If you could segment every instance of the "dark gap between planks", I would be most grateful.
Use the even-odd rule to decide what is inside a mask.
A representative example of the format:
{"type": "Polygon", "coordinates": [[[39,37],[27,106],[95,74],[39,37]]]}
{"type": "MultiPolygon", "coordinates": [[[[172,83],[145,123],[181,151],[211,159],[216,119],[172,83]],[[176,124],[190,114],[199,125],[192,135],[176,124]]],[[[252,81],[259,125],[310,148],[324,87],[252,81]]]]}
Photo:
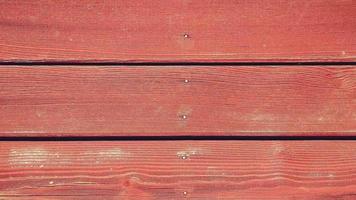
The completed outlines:
{"type": "Polygon", "coordinates": [[[28,66],[37,66],[35,65],[43,66],[47,66],[51,65],[56,66],[69,65],[74,66],[72,65],[83,66],[263,66],[313,66],[317,65],[318,66],[339,65],[343,66],[344,65],[356,65],[356,62],[319,62],[315,61],[311,62],[245,62],[186,62],[156,62],[158,63],[152,62],[112,62],[99,62],[91,61],[93,62],[75,61],[42,61],[31,62],[33,61],[26,62],[22,61],[17,62],[12,61],[10,62],[4,61],[0,61],[0,68],[2,64],[3,65],[28,66]]]}
{"type": "Polygon", "coordinates": [[[220,141],[237,140],[235,141],[243,140],[266,141],[279,140],[288,141],[319,140],[324,140],[328,141],[339,140],[356,140],[356,136],[102,136],[72,137],[68,137],[64,136],[62,137],[58,136],[56,137],[0,137],[0,142],[3,141],[171,141],[175,140],[180,141],[188,140],[213,141],[220,141]]]}

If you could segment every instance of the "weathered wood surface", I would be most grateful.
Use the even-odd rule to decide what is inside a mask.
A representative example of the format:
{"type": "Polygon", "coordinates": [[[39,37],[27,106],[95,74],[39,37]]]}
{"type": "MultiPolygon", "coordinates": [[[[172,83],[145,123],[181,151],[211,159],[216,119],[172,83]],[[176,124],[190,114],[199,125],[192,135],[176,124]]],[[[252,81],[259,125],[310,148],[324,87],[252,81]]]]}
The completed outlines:
{"type": "Polygon", "coordinates": [[[89,0],[73,1],[69,0],[57,1],[45,1],[35,0],[29,1],[13,0],[9,1],[3,0],[0,4],[0,61],[58,61],[87,62],[181,62],[185,61],[198,62],[213,62],[217,61],[228,62],[293,61],[356,61],[356,2],[351,0],[264,0],[252,1],[218,0],[201,1],[175,0],[109,0],[103,1],[89,0]]]}
{"type": "Polygon", "coordinates": [[[102,142],[76,142],[0,142],[0,199],[137,199],[232,199],[255,200],[259,199],[290,200],[300,199],[325,200],[355,200],[356,182],[356,141],[154,141],[102,142]]]}
{"type": "Polygon", "coordinates": [[[312,135],[356,135],[356,67],[309,66],[265,67],[193,66],[135,67],[55,66],[29,66],[25,67],[7,66],[0,68],[0,136],[101,136],[117,135],[121,136],[146,135],[152,136],[181,135],[312,135]]]}

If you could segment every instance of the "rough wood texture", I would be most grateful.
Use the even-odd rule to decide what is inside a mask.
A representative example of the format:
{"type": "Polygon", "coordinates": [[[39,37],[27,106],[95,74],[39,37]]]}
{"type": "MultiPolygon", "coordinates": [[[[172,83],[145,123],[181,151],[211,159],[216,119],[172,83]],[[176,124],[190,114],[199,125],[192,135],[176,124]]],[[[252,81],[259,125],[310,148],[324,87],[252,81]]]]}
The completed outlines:
{"type": "Polygon", "coordinates": [[[13,0],[9,1],[3,0],[0,4],[0,61],[59,61],[92,62],[108,61],[119,62],[151,62],[202,61],[206,62],[215,61],[233,62],[280,61],[356,61],[356,1],[348,0],[269,0],[247,1],[225,0],[192,1],[186,0],[108,0],[104,1],[88,0],[74,1],[70,0],[56,1],[45,1],[35,0],[29,1],[13,0]]]}
{"type": "Polygon", "coordinates": [[[9,66],[0,68],[0,136],[57,136],[62,135],[71,136],[118,135],[122,136],[145,135],[157,136],[174,135],[322,135],[356,135],[356,67],[309,66],[265,67],[192,66],[184,67],[175,66],[153,67],[127,67],[43,66],[23,67],[9,66]]]}
{"type": "Polygon", "coordinates": [[[132,142],[0,142],[0,199],[132,199],[202,199],[206,200],[229,199],[258,200],[262,199],[287,200],[303,199],[308,200],[354,200],[356,196],[356,141],[195,141],[152,141],[132,142]]]}

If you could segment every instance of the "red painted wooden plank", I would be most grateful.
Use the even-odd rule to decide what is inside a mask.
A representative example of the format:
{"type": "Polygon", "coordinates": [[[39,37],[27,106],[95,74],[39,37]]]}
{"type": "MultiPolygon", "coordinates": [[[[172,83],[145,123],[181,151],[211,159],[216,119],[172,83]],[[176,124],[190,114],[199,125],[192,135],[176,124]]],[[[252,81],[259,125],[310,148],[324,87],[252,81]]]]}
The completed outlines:
{"type": "Polygon", "coordinates": [[[356,61],[356,2],[351,0],[265,0],[251,1],[217,0],[202,1],[172,0],[159,1],[145,0],[116,0],[98,1],[92,0],[72,1],[68,0],[58,1],[41,1],[37,0],[27,1],[13,0],[0,2],[0,61],[54,61],[99,62],[105,61],[120,62],[179,62],[184,61],[209,62],[213,61],[234,62],[279,61],[356,61]]]}
{"type": "Polygon", "coordinates": [[[0,199],[7,199],[118,199],[235,199],[254,200],[261,199],[288,200],[303,199],[324,200],[329,199],[350,200],[355,199],[356,183],[356,141],[350,141],[141,141],[130,141],[126,142],[0,142],[0,199]]]}
{"type": "Polygon", "coordinates": [[[299,66],[259,66],[255,67],[241,66],[237,67],[225,66],[153,66],[149,67],[131,66],[113,67],[77,66],[2,66],[0,70],[0,136],[128,136],[217,135],[236,135],[240,136],[251,135],[302,135],[306,136],[329,135],[356,135],[356,67],[310,66],[305,67],[299,66]]]}

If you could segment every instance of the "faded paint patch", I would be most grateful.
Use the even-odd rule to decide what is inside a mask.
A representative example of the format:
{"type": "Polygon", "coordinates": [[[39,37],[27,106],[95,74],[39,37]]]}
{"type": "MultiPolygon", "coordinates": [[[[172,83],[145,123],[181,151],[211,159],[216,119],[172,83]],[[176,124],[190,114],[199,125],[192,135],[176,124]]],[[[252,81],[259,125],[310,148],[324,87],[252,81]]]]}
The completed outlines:
{"type": "Polygon", "coordinates": [[[270,146],[270,153],[273,158],[271,161],[274,165],[279,167],[283,166],[283,162],[284,160],[283,155],[286,150],[284,144],[283,146],[283,142],[273,142],[270,146]]]}
{"type": "Polygon", "coordinates": [[[60,154],[55,152],[51,152],[43,148],[39,147],[33,148],[28,147],[26,148],[14,148],[10,150],[8,158],[8,163],[13,167],[19,167],[42,168],[48,166],[56,166],[65,165],[69,163],[71,161],[60,156],[60,154]]]}
{"type": "Polygon", "coordinates": [[[322,122],[323,120],[324,122],[325,118],[321,116],[321,117],[318,118],[318,121],[322,122]]]}
{"type": "Polygon", "coordinates": [[[191,157],[191,156],[198,155],[203,155],[205,151],[200,148],[188,148],[188,149],[180,151],[179,150],[176,154],[179,158],[183,159],[187,159],[191,157]]]}
{"type": "MultiPolygon", "coordinates": [[[[253,110],[253,111],[242,115],[240,112],[235,112],[231,111],[227,112],[227,113],[231,119],[236,120],[242,120],[250,122],[250,121],[263,122],[271,122],[278,121],[280,120],[280,116],[272,114],[272,113],[265,111],[257,109],[253,110]]],[[[287,116],[284,116],[284,120],[285,120],[287,116]]]]}
{"type": "Polygon", "coordinates": [[[78,159],[81,159],[90,160],[95,164],[105,163],[119,160],[126,159],[128,158],[130,154],[128,152],[124,152],[124,151],[118,148],[113,148],[115,149],[96,150],[87,151],[82,154],[81,155],[78,159]]]}
{"type": "Polygon", "coordinates": [[[274,142],[271,146],[272,153],[273,155],[277,155],[283,152],[284,151],[284,147],[283,143],[279,142],[274,142]]]}
{"type": "Polygon", "coordinates": [[[128,158],[130,154],[127,152],[125,152],[118,148],[101,150],[92,150],[80,153],[76,156],[69,154],[62,154],[58,152],[51,151],[47,149],[40,147],[31,148],[30,146],[25,148],[14,148],[9,151],[8,158],[8,162],[11,167],[36,168],[44,168],[48,166],[59,166],[66,166],[74,162],[79,165],[88,163],[93,164],[98,164],[111,162],[128,158]]]}
{"type": "Polygon", "coordinates": [[[275,121],[277,120],[275,116],[273,114],[267,113],[255,112],[248,116],[249,121],[250,120],[257,121],[275,121]]]}
{"type": "Polygon", "coordinates": [[[179,109],[179,110],[177,114],[178,119],[181,119],[177,121],[179,122],[178,123],[179,127],[184,128],[187,126],[187,122],[188,123],[191,116],[192,111],[193,111],[191,107],[187,106],[181,106],[179,109]]]}
{"type": "Polygon", "coordinates": [[[179,109],[178,116],[184,116],[182,115],[189,116],[190,116],[192,112],[193,111],[191,107],[187,106],[181,106],[179,109]]]}
{"type": "Polygon", "coordinates": [[[215,177],[216,176],[224,176],[229,175],[225,172],[226,171],[220,168],[221,167],[210,166],[208,168],[207,166],[206,173],[207,175],[215,177]]]}
{"type": "Polygon", "coordinates": [[[11,131],[11,133],[16,134],[35,134],[46,133],[45,131],[39,130],[14,130],[16,131],[11,131]]]}
{"type": "Polygon", "coordinates": [[[322,172],[312,172],[308,174],[310,175],[308,176],[315,178],[325,178],[334,179],[335,177],[336,176],[332,173],[322,172]]]}
{"type": "Polygon", "coordinates": [[[9,155],[9,162],[11,165],[30,166],[40,166],[47,162],[48,157],[48,153],[45,149],[41,148],[28,148],[24,149],[11,149],[9,155]]]}

